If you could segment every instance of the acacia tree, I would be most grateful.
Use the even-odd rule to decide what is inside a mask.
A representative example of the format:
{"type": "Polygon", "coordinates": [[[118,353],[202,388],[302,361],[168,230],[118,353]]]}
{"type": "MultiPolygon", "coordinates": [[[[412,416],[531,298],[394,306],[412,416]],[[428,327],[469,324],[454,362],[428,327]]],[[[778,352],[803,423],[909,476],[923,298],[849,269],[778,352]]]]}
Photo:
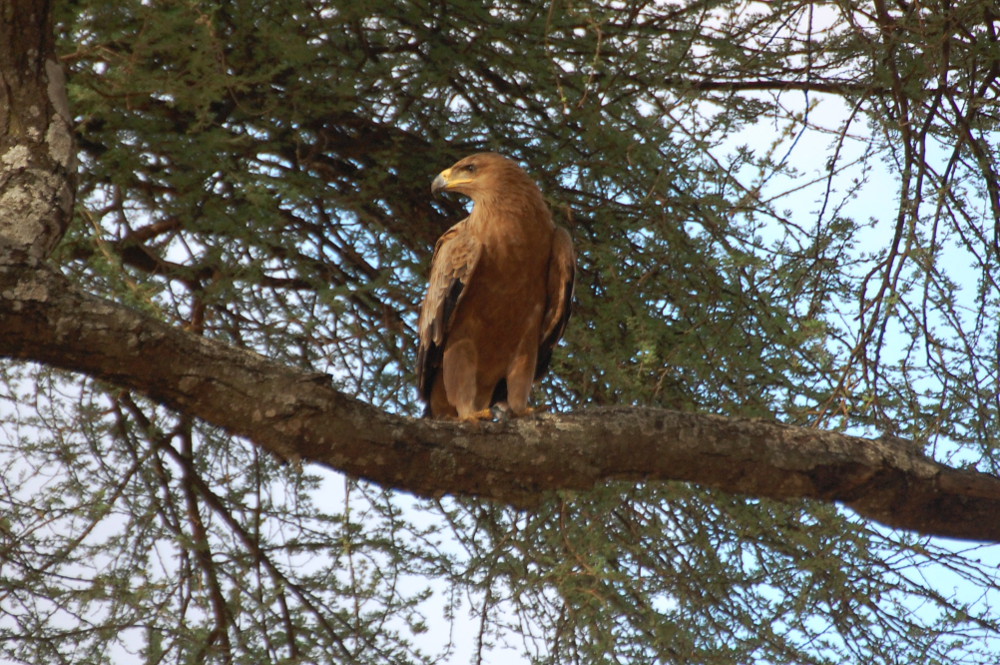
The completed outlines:
{"type": "Polygon", "coordinates": [[[4,659],[19,662],[199,662],[439,662],[450,657],[494,662],[514,651],[538,662],[993,662],[996,632],[994,552],[878,526],[997,541],[998,260],[1000,217],[994,126],[1000,56],[993,3],[628,2],[549,3],[106,2],[50,3],[3,0],[0,30],[0,350],[3,355],[0,630],[4,659]],[[433,240],[464,211],[460,201],[431,201],[427,191],[432,175],[469,151],[503,151],[527,165],[581,254],[576,312],[541,398],[557,414],[478,427],[416,420],[412,376],[415,314],[433,240]],[[455,636],[470,619],[477,628],[470,647],[455,636]]]}

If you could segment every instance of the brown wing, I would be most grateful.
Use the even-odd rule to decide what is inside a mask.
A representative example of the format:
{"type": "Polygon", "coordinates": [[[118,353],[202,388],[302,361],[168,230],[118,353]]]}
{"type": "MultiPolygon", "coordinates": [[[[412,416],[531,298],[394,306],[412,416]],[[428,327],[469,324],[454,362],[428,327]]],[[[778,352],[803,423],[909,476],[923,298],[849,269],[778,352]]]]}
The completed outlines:
{"type": "Polygon", "coordinates": [[[418,387],[421,398],[428,403],[435,377],[441,365],[446,337],[466,286],[473,275],[481,253],[481,243],[469,233],[464,220],[449,229],[437,241],[432,261],[428,290],[422,305],[418,323],[419,341],[417,364],[418,387]]]}
{"type": "Polygon", "coordinates": [[[546,306],[541,329],[540,343],[535,375],[536,380],[541,378],[548,369],[554,346],[562,336],[570,315],[575,282],[575,254],[569,232],[558,226],[554,231],[548,269],[546,306]]]}

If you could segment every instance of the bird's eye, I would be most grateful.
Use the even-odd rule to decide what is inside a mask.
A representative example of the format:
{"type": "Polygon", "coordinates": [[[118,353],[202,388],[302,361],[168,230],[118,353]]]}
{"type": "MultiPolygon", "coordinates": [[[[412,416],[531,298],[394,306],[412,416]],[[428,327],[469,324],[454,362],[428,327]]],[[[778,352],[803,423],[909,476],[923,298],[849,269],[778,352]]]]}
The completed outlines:
{"type": "Polygon", "coordinates": [[[463,167],[463,170],[471,174],[471,173],[475,173],[476,169],[476,165],[474,164],[468,164],[463,167]]]}

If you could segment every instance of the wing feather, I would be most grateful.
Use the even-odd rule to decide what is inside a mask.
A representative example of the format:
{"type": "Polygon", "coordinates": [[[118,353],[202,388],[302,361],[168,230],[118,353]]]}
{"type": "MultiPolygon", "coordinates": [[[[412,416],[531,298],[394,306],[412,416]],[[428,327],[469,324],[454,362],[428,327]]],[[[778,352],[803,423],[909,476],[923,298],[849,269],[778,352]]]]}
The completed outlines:
{"type": "Polygon", "coordinates": [[[575,255],[570,234],[564,228],[558,227],[554,230],[547,279],[547,301],[541,329],[540,343],[535,375],[536,380],[541,378],[548,369],[554,347],[564,332],[570,315],[575,283],[575,255]]]}
{"type": "Polygon", "coordinates": [[[482,249],[480,241],[470,234],[464,220],[447,230],[436,243],[431,267],[428,290],[422,305],[418,323],[419,341],[417,364],[418,388],[423,399],[428,403],[435,376],[440,367],[447,335],[465,290],[475,271],[482,249]]]}

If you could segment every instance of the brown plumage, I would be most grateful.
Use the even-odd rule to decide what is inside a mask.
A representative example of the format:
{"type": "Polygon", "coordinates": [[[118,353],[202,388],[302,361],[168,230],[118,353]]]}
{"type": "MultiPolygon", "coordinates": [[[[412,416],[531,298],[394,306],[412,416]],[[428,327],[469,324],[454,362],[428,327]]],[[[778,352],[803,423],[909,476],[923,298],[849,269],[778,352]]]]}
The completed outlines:
{"type": "Polygon", "coordinates": [[[428,289],[419,317],[418,386],[428,416],[474,420],[491,417],[490,406],[504,402],[515,416],[529,413],[528,400],[533,381],[542,377],[548,368],[554,346],[563,334],[569,315],[574,283],[575,258],[570,236],[565,230],[555,226],[539,188],[517,164],[499,154],[485,153],[468,156],[434,178],[432,192],[455,191],[473,199],[472,214],[446,231],[436,243],[428,289]]]}

